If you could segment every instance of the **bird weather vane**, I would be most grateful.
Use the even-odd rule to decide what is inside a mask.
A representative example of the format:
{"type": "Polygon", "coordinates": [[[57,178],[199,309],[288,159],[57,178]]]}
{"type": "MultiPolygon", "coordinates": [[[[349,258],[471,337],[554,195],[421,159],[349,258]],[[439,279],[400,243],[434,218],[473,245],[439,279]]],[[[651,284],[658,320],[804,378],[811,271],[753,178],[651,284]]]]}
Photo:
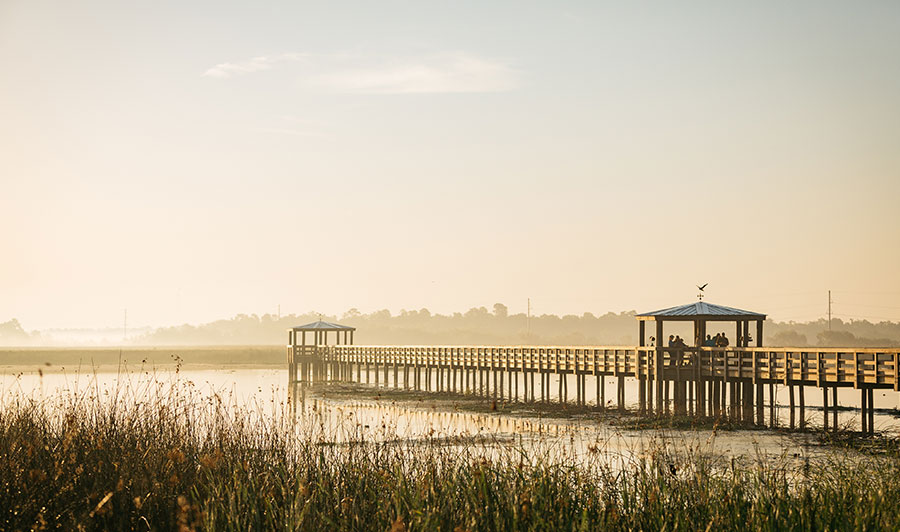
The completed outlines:
{"type": "Polygon", "coordinates": [[[705,294],[704,295],[704,290],[708,284],[709,283],[706,283],[701,286],[697,284],[697,288],[701,291],[700,292],[697,296],[701,302],[703,298],[705,294]]]}

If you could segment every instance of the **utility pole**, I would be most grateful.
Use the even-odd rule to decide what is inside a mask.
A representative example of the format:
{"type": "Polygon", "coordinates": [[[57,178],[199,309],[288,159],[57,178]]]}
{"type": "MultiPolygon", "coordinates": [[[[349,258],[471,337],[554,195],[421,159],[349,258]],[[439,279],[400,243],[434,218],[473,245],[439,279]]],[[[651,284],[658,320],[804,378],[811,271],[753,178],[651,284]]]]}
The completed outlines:
{"type": "Polygon", "coordinates": [[[281,313],[280,304],[278,304],[278,311],[277,316],[278,314],[278,320],[282,319],[281,318],[281,313]]]}
{"type": "Polygon", "coordinates": [[[123,332],[123,340],[124,342],[127,338],[127,307],[124,311],[123,332]]]}
{"type": "Polygon", "coordinates": [[[832,330],[832,303],[831,290],[828,290],[828,329],[830,333],[832,330]]]}
{"type": "Polygon", "coordinates": [[[526,331],[529,335],[530,333],[530,298],[528,298],[527,301],[527,305],[526,324],[526,331]]]}

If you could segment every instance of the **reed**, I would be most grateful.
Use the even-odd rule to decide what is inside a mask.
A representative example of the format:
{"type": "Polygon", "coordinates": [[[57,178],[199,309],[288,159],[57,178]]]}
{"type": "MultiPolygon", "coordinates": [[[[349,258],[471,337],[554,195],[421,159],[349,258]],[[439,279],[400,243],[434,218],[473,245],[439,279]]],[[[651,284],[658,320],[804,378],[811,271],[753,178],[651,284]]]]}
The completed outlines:
{"type": "Polygon", "coordinates": [[[898,529],[900,522],[900,460],[896,453],[873,457],[849,450],[796,466],[792,462],[767,459],[723,462],[701,453],[676,452],[661,444],[616,465],[603,458],[603,450],[595,450],[596,459],[569,461],[544,459],[517,448],[502,450],[442,444],[438,437],[410,443],[359,441],[337,443],[308,423],[289,424],[284,417],[231,408],[220,397],[203,395],[179,385],[155,385],[141,391],[68,393],[41,400],[11,394],[0,404],[0,530],[364,530],[389,531],[436,530],[816,530],[898,529]]]}

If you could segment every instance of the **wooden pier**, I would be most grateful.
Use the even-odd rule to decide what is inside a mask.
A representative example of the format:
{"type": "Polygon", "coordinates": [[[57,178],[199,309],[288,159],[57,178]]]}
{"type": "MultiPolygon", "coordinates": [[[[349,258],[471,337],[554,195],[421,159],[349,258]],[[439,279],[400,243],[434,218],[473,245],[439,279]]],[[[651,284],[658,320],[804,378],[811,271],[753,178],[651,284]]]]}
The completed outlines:
{"type": "Polygon", "coordinates": [[[289,390],[304,393],[307,382],[346,381],[428,391],[475,394],[494,400],[523,401],[568,401],[570,379],[575,381],[575,404],[588,405],[588,381],[594,381],[595,407],[626,409],[626,379],[636,380],[639,412],[643,414],[726,418],[740,423],[777,426],[777,385],[788,388],[789,428],[806,428],[806,388],[819,389],[822,395],[823,429],[838,429],[838,388],[852,388],[860,391],[861,431],[866,434],[874,433],[874,389],[900,390],[900,349],[810,348],[804,347],[762,348],[764,314],[701,302],[635,315],[639,323],[639,346],[352,346],[355,328],[321,321],[289,329],[287,352],[289,390]],[[700,346],[711,341],[707,325],[729,321],[735,323],[734,347],[697,347],[662,345],[664,322],[693,322],[693,346],[700,346]],[[607,401],[606,381],[615,377],[615,398],[607,401]],[[750,321],[756,322],[756,347],[750,347],[750,321]],[[655,322],[655,335],[648,343],[646,322],[655,322]],[[335,333],[333,345],[327,342],[331,332],[335,333]],[[556,394],[550,387],[556,375],[556,394]]]}
{"type": "Polygon", "coordinates": [[[496,400],[525,401],[567,401],[569,378],[557,378],[557,391],[551,390],[551,376],[575,375],[576,404],[588,405],[588,377],[594,386],[595,406],[607,406],[606,377],[616,377],[614,407],[625,409],[625,379],[637,380],[639,410],[646,414],[671,413],[704,417],[720,417],[761,425],[775,425],[775,384],[789,387],[790,427],[802,427],[806,419],[805,388],[819,388],[823,398],[824,428],[837,427],[836,388],[853,388],[861,391],[862,432],[873,433],[873,390],[880,389],[900,391],[900,350],[866,349],[749,348],[673,348],[613,346],[372,346],[347,345],[289,346],[290,384],[330,381],[360,382],[407,389],[459,393],[473,393],[496,400]]]}

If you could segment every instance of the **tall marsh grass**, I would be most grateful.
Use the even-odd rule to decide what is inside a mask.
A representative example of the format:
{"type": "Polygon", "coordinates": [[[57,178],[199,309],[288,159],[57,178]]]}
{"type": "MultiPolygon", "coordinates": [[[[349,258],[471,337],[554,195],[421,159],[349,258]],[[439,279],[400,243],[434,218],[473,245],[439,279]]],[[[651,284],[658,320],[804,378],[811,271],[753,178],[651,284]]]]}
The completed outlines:
{"type": "Polygon", "coordinates": [[[775,461],[722,462],[673,452],[662,445],[614,467],[602,459],[573,462],[540,459],[514,447],[499,456],[463,446],[424,442],[359,442],[337,444],[308,427],[291,425],[284,418],[231,409],[216,396],[203,396],[176,384],[109,396],[97,391],[63,393],[42,400],[11,394],[0,405],[0,530],[359,530],[390,531],[435,530],[896,530],[900,525],[900,462],[896,456],[870,458],[849,452],[796,467],[775,461]]]}

